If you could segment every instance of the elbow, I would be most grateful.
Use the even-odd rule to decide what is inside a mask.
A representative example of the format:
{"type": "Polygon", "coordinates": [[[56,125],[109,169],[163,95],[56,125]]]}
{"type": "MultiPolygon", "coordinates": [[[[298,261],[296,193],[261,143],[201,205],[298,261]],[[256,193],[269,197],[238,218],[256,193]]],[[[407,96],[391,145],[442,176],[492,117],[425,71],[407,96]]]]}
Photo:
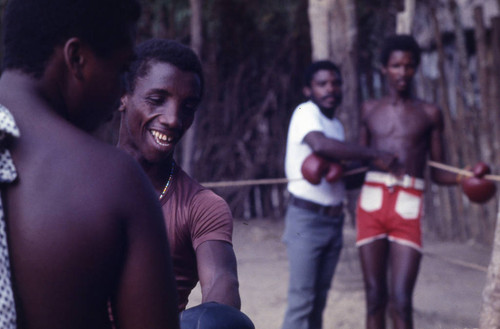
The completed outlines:
{"type": "Polygon", "coordinates": [[[308,144],[314,154],[315,153],[320,155],[324,155],[321,153],[324,153],[324,148],[322,144],[323,143],[315,143],[313,142],[308,144]]]}
{"type": "Polygon", "coordinates": [[[211,287],[202,287],[202,302],[209,302],[211,301],[231,306],[236,308],[239,310],[241,307],[241,300],[239,292],[239,284],[238,280],[236,276],[231,274],[226,275],[220,275],[211,287]]]}

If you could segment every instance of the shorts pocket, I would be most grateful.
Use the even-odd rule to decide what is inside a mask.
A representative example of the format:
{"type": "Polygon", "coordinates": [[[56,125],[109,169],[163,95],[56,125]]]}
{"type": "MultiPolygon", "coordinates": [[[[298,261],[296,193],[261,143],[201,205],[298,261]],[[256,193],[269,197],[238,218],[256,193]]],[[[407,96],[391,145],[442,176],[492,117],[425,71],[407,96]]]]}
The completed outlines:
{"type": "Polygon", "coordinates": [[[365,185],[362,189],[360,197],[360,205],[361,209],[367,212],[371,212],[376,211],[381,209],[382,205],[383,195],[383,191],[381,187],[365,185]]]}
{"type": "Polygon", "coordinates": [[[399,191],[396,202],[395,209],[396,213],[404,219],[409,220],[414,220],[418,218],[420,213],[421,206],[422,200],[421,196],[416,195],[403,191],[399,191]]]}

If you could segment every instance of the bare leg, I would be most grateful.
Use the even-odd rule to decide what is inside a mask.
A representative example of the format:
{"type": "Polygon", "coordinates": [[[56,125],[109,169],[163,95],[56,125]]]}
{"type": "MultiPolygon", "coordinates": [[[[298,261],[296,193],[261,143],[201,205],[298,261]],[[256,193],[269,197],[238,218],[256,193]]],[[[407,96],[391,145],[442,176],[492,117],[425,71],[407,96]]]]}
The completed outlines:
{"type": "Polygon", "coordinates": [[[421,257],[421,253],[415,249],[395,242],[390,243],[390,255],[391,279],[390,290],[391,294],[390,299],[390,312],[393,323],[394,329],[413,328],[412,307],[412,296],[418,274],[421,257]]]}
{"type": "Polygon", "coordinates": [[[359,252],[364,281],[365,289],[367,313],[366,325],[367,329],[385,328],[385,315],[388,297],[387,286],[387,270],[388,262],[389,242],[385,239],[380,239],[360,247],[359,252]]]}

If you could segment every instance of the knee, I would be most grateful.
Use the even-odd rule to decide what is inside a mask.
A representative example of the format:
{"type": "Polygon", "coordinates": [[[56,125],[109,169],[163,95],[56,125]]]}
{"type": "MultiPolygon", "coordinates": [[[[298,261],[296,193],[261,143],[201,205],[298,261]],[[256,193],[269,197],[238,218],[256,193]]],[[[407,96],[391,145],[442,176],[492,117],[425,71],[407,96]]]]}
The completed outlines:
{"type": "Polygon", "coordinates": [[[397,293],[392,296],[391,295],[390,303],[390,307],[391,311],[401,318],[406,318],[411,317],[412,309],[412,296],[405,293],[397,293]]]}
{"type": "Polygon", "coordinates": [[[366,297],[367,311],[368,315],[372,315],[377,313],[381,310],[383,310],[386,308],[388,300],[387,294],[385,290],[379,287],[372,286],[366,288],[366,297]]]}

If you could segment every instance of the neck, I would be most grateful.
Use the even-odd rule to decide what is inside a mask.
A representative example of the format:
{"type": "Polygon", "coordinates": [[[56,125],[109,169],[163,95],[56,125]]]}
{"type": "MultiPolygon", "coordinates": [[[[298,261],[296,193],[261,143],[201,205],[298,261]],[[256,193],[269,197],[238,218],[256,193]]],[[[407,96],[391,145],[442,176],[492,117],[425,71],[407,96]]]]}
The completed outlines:
{"type": "Polygon", "coordinates": [[[394,105],[404,103],[412,98],[412,96],[410,90],[399,91],[392,89],[390,89],[387,95],[388,100],[389,98],[390,103],[394,105]]]}
{"type": "Polygon", "coordinates": [[[156,191],[160,192],[163,191],[171,172],[173,160],[173,157],[168,157],[168,159],[159,163],[152,163],[144,159],[136,159],[139,163],[149,178],[154,187],[156,191]]]}
{"type": "Polygon", "coordinates": [[[21,115],[23,110],[29,110],[31,115],[34,113],[32,107],[37,107],[38,114],[43,111],[55,114],[60,117],[67,119],[65,102],[58,84],[47,79],[45,73],[42,78],[38,79],[19,70],[7,70],[1,74],[0,83],[0,102],[4,105],[21,115]]]}

